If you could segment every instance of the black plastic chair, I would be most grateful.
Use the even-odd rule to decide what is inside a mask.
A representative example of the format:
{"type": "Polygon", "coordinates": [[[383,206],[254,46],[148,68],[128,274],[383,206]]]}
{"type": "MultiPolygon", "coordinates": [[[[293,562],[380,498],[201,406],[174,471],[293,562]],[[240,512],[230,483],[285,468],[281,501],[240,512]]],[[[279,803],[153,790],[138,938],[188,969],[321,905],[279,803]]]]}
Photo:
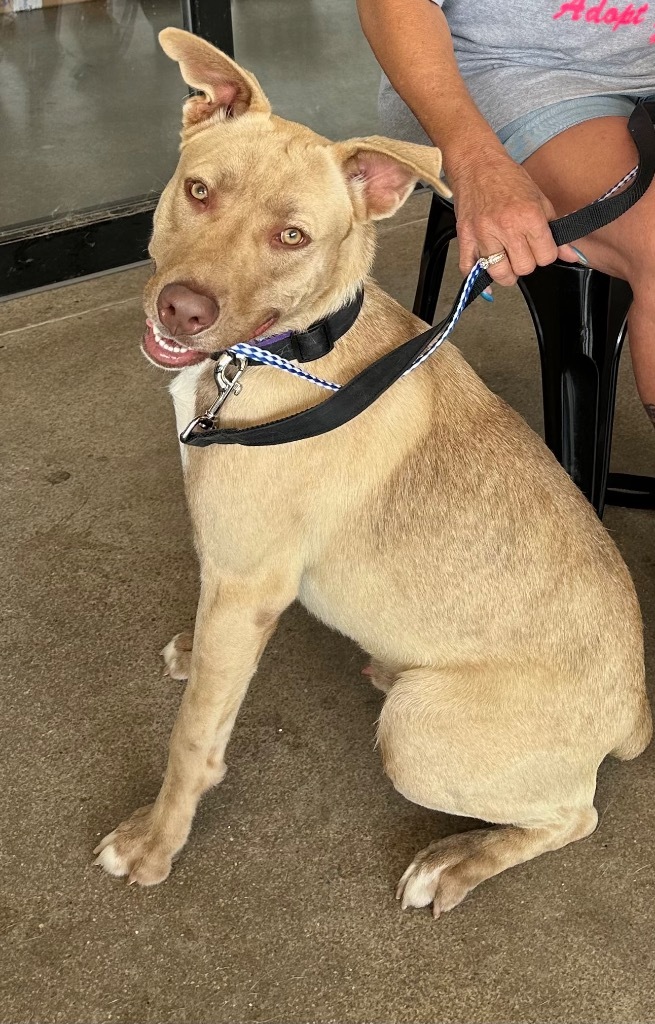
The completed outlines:
{"type": "MultiPolygon", "coordinates": [[[[558,261],[518,280],[535,325],[541,358],[545,436],[547,445],[602,517],[605,503],[642,508],[655,508],[655,478],[609,472],[618,367],[632,294],[629,284],[586,267],[558,261]]],[[[413,312],[429,324],[433,322],[450,242],[456,237],[456,220],[452,205],[433,193],[413,312]]]]}

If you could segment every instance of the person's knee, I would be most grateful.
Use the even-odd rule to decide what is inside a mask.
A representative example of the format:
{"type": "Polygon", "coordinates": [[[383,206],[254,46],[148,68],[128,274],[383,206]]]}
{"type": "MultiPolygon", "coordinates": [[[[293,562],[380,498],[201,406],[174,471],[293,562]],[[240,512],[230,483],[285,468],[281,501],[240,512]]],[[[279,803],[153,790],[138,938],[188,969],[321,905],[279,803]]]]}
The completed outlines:
{"type": "Polygon", "coordinates": [[[655,248],[652,255],[640,265],[635,264],[629,268],[629,272],[626,278],[631,287],[633,295],[633,305],[637,306],[651,317],[655,316],[655,289],[653,285],[655,278],[655,248]]]}
{"type": "Polygon", "coordinates": [[[629,282],[635,296],[642,292],[647,300],[654,301],[650,294],[655,273],[655,184],[652,197],[650,191],[635,205],[623,215],[606,227],[575,243],[596,270],[629,282]]]}
{"type": "Polygon", "coordinates": [[[613,259],[619,263],[619,273],[615,276],[622,276],[631,286],[634,294],[646,299],[651,303],[655,302],[652,285],[655,274],[655,199],[647,195],[627,214],[625,226],[621,224],[621,218],[617,223],[617,243],[614,247],[613,259]]]}

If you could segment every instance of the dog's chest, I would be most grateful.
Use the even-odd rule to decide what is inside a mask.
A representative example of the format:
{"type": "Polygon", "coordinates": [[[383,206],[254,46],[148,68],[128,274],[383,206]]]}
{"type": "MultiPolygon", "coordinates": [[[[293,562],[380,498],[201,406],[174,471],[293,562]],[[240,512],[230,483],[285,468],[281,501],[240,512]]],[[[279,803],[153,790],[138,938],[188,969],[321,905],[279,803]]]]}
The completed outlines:
{"type": "MultiPolygon", "coordinates": [[[[169,387],[169,392],[173,398],[177,432],[178,436],[196,415],[197,401],[197,392],[200,379],[206,371],[206,363],[201,363],[188,367],[176,375],[169,387]]],[[[182,462],[184,466],[188,452],[186,445],[180,444],[182,462]]]]}

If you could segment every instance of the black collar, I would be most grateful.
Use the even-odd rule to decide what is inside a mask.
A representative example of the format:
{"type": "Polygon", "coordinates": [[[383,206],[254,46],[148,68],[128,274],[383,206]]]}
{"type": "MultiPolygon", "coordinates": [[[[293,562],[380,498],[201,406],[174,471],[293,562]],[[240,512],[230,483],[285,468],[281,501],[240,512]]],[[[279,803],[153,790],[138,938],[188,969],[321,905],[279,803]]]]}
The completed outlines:
{"type": "MultiPolygon", "coordinates": [[[[328,354],[333,348],[336,342],[348,332],[358,318],[363,302],[364,292],[360,289],[353,300],[332,314],[316,322],[304,331],[296,332],[288,332],[252,342],[256,346],[288,360],[293,360],[304,363],[318,359],[328,354]]],[[[220,352],[211,353],[211,359],[218,359],[220,352]]]]}

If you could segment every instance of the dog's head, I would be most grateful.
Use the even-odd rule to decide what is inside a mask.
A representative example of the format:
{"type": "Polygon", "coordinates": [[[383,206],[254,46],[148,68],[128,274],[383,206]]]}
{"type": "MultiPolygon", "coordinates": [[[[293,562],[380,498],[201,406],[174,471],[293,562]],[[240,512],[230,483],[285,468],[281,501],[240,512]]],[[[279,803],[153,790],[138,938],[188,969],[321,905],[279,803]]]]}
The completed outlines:
{"type": "Polygon", "coordinates": [[[165,53],[179,63],[183,79],[199,93],[188,98],[184,106],[180,161],[157,206],[150,251],[156,265],[145,291],[145,308],[149,321],[142,348],[153,363],[176,370],[238,342],[305,327],[350,299],[370,270],[374,247],[373,221],[393,215],[421,178],[447,195],[451,194],[440,179],[441,157],[439,150],[375,137],[332,143],[303,126],[275,117],[257,79],[209,43],[182,30],[168,28],[159,35],[165,53]]]}

